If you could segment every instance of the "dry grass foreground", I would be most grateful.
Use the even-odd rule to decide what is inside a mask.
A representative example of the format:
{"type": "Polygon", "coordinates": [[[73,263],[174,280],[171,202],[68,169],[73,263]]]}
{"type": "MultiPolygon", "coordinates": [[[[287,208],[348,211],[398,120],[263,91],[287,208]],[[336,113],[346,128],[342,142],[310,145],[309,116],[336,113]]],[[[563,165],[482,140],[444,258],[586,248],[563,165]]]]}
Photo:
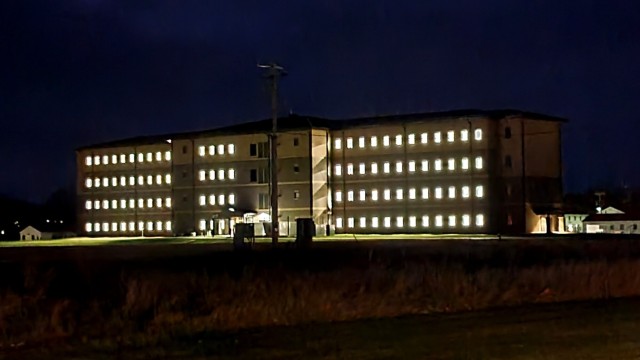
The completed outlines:
{"type": "Polygon", "coordinates": [[[107,276],[89,275],[75,271],[76,276],[61,275],[58,268],[27,264],[21,271],[22,277],[6,282],[0,292],[0,352],[11,347],[27,347],[53,341],[79,341],[105,346],[146,346],[170,339],[189,337],[195,334],[267,326],[392,317],[403,315],[450,312],[527,304],[640,296],[640,260],[620,258],[613,260],[567,260],[522,268],[515,266],[468,268],[457,262],[425,260],[396,263],[372,259],[364,266],[291,271],[283,266],[244,265],[234,272],[199,270],[182,272],[159,268],[111,271],[107,276]],[[84,281],[92,286],[88,289],[80,283],[84,281]]]}

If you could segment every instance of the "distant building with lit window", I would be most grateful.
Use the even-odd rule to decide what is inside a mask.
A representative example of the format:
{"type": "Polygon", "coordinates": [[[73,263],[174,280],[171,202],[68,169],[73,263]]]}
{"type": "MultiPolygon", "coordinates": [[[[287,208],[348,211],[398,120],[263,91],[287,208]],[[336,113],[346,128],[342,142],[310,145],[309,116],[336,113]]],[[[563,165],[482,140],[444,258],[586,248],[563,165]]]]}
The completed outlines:
{"type": "MultiPolygon", "coordinates": [[[[515,110],[461,110],[447,112],[387,116],[341,120],[331,120],[293,115],[279,119],[279,152],[280,231],[281,235],[294,235],[296,217],[312,217],[318,227],[318,233],[529,233],[540,227],[537,209],[559,208],[562,197],[561,126],[565,119],[515,110]]],[[[85,147],[77,150],[79,218],[83,234],[101,236],[164,235],[194,233],[228,234],[236,222],[270,223],[269,144],[270,119],[206,131],[133,138],[85,147]]]]}

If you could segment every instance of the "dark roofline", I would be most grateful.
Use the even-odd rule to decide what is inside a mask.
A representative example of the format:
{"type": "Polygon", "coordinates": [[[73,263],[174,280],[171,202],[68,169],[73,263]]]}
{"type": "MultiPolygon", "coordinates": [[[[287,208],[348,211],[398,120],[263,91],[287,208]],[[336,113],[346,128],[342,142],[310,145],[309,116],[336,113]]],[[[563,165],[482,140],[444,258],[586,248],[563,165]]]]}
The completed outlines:
{"type": "MultiPolygon", "coordinates": [[[[521,117],[534,120],[561,122],[566,123],[568,119],[543,114],[512,109],[485,110],[473,109],[462,109],[459,110],[405,114],[386,115],[345,119],[329,119],[310,116],[293,114],[279,118],[278,125],[280,130],[286,131],[315,128],[338,130],[384,124],[424,121],[435,121],[445,119],[466,117],[471,119],[476,118],[487,118],[493,120],[497,120],[507,117],[521,117]]],[[[132,146],[149,145],[162,143],[169,139],[186,139],[230,135],[265,133],[271,130],[271,118],[261,120],[203,130],[147,136],[141,136],[78,147],[76,151],[89,149],[132,146]]]]}

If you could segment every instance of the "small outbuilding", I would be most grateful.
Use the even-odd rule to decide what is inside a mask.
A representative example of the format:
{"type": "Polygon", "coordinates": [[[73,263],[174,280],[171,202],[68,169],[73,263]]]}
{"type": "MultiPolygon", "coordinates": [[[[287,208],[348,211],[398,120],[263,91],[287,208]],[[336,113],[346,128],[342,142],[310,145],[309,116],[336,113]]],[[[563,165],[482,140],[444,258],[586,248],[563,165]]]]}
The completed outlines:
{"type": "Polygon", "coordinates": [[[27,226],[27,227],[20,231],[20,240],[23,241],[41,240],[42,238],[42,232],[38,230],[32,226],[27,226]]]}

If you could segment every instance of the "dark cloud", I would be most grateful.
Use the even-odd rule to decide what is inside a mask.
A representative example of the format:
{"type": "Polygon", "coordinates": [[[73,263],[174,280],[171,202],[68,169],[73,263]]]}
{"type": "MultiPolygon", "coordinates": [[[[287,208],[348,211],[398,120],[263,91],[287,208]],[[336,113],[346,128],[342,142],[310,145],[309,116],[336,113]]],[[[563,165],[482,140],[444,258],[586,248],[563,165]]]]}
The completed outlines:
{"type": "Polygon", "coordinates": [[[0,51],[2,60],[0,90],[0,170],[0,191],[39,200],[57,187],[74,182],[74,151],[76,146],[128,136],[205,128],[268,116],[268,100],[255,63],[277,59],[291,71],[283,85],[283,104],[296,112],[336,117],[473,107],[486,108],[514,107],[571,118],[565,129],[566,182],[570,190],[603,183],[640,183],[640,171],[635,168],[635,136],[640,128],[634,104],[640,86],[639,6],[635,1],[588,1],[580,2],[491,0],[487,1],[296,1],[114,1],[110,0],[28,1],[8,0],[0,4],[0,51]]]}

